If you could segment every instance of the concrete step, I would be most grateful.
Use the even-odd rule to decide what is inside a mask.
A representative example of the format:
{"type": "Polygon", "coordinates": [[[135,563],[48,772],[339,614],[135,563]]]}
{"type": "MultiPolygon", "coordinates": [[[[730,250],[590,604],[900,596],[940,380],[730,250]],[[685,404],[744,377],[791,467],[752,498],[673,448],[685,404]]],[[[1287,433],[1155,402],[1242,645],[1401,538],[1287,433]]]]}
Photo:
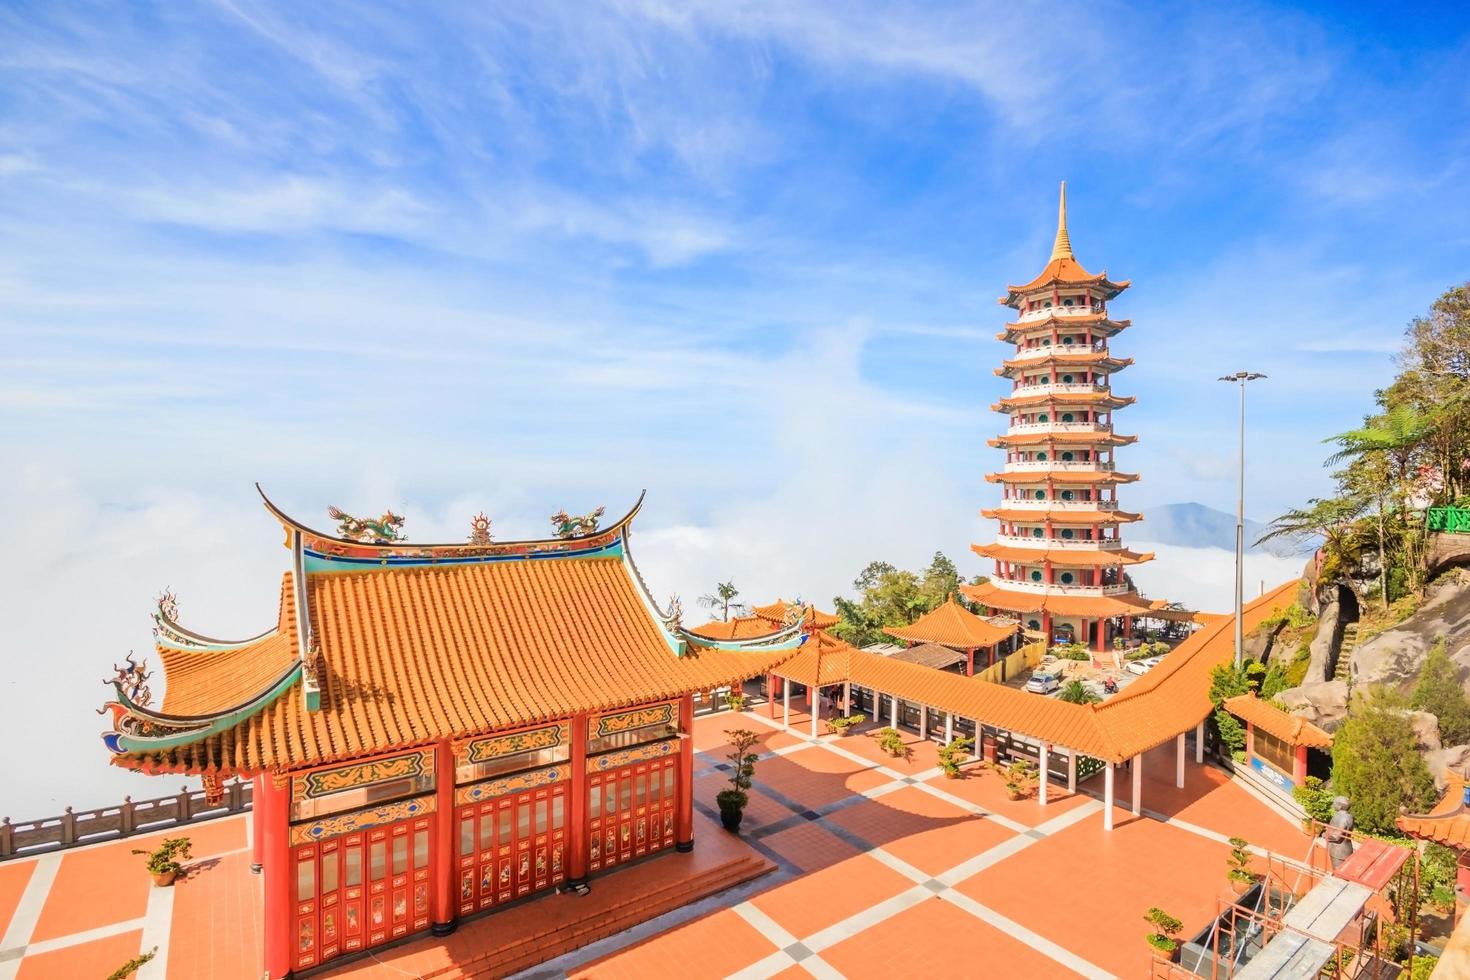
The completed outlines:
{"type": "Polygon", "coordinates": [[[1295,800],[1251,772],[1247,765],[1236,763],[1231,778],[1237,785],[1256,798],[1283,819],[1295,826],[1299,827],[1306,814],[1295,800]]]}
{"type": "Polygon", "coordinates": [[[1343,635],[1334,671],[1334,680],[1346,681],[1349,675],[1351,658],[1357,646],[1359,628],[1357,623],[1351,623],[1344,627],[1343,635]]]}
{"type": "Polygon", "coordinates": [[[631,893],[609,908],[602,909],[597,916],[520,937],[484,954],[428,976],[447,978],[495,978],[508,976],[625,930],[641,923],[757,877],[773,869],[773,865],[761,858],[748,857],[726,863],[686,879],[671,880],[655,890],[631,893]]]}

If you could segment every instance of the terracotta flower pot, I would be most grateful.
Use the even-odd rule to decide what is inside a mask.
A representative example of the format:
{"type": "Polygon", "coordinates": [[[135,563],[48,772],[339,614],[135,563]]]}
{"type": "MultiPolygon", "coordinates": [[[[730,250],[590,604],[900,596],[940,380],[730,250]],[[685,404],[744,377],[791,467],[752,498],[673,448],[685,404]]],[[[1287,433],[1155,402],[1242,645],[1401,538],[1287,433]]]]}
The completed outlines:
{"type": "Polygon", "coordinates": [[[1237,896],[1241,896],[1251,888],[1253,881],[1242,881],[1231,877],[1230,882],[1231,891],[1237,896]]]}
{"type": "Polygon", "coordinates": [[[164,887],[171,886],[176,879],[178,874],[178,869],[171,869],[167,871],[151,873],[152,880],[156,887],[164,887]]]}

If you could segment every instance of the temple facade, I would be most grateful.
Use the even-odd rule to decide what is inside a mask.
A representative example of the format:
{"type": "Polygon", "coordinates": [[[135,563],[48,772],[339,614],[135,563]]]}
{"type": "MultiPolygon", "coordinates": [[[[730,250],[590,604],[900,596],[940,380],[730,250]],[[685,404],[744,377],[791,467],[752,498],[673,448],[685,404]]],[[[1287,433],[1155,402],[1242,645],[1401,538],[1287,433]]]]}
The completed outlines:
{"type": "Polygon", "coordinates": [[[1054,250],[1043,272],[1024,285],[1010,286],[1000,302],[1016,313],[997,338],[1013,348],[996,373],[1010,381],[1010,391],[991,408],[1007,417],[1008,429],[988,444],[1004,452],[1004,465],[985,479],[1001,486],[1001,505],[981,513],[999,524],[995,542],[972,547],[977,554],[994,561],[989,583],[964,587],[965,596],[993,610],[1016,614],[1026,628],[1044,634],[1050,642],[1078,642],[1102,652],[1116,635],[1129,635],[1133,616],[1149,610],[1127,574],[1127,568],[1153,557],[1126,548],[1121,529],[1141,516],[1121,509],[1117,488],[1138,478],[1116,469],[1116,448],[1136,442],[1136,436],[1115,434],[1112,414],[1135,400],[1112,393],[1111,378],[1133,361],[1113,355],[1108,342],[1131,322],[1113,318],[1108,305],[1130,285],[1087,272],[1073,255],[1067,227],[1066,194],[1063,182],[1054,250]]]}
{"type": "Polygon", "coordinates": [[[334,510],[342,525],[334,536],[300,524],[265,500],[284,530],[291,563],[282,584],[277,622],[257,636],[237,641],[215,639],[180,625],[172,596],[164,596],[153,618],[166,690],[155,706],[143,664],[119,668],[106,743],[115,764],[145,773],[195,773],[213,793],[231,776],[253,779],[254,861],[264,874],[264,960],[268,978],[280,978],[426,930],[444,936],[465,916],[487,913],[562,887],[583,887],[601,871],[663,851],[693,848],[692,741],[693,695],[766,673],[800,646],[801,627],[777,624],[730,641],[694,635],[682,627],[677,599],[662,609],[650,596],[628,550],[633,511],[606,529],[597,516],[553,518],[558,536],[534,541],[492,542],[487,519],[475,518],[468,544],[418,545],[398,539],[399,516],[363,522],[334,510]]]}

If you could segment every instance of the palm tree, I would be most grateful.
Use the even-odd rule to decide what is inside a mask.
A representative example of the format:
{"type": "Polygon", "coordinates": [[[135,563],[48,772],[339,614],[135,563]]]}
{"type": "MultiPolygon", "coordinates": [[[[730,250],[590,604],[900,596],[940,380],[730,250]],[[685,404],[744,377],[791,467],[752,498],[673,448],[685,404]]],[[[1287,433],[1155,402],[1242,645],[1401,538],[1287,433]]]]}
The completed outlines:
{"type": "Polygon", "coordinates": [[[1058,700],[1083,705],[1102,701],[1101,696],[1087,686],[1079,679],[1071,679],[1063,685],[1058,695],[1058,700]]]}
{"type": "Polygon", "coordinates": [[[1312,498],[1308,507],[1292,509],[1272,521],[1269,530],[1256,540],[1256,545],[1279,537],[1301,542],[1320,537],[1322,559],[1321,572],[1323,580],[1330,580],[1340,571],[1344,580],[1357,597],[1357,588],[1347,570],[1355,565],[1361,549],[1361,541],[1355,533],[1356,521],[1366,506],[1366,501],[1356,496],[1312,498]]]}
{"type": "Polygon", "coordinates": [[[738,589],[730,582],[717,583],[716,590],[712,593],[701,596],[698,600],[700,605],[710,609],[720,609],[722,621],[728,621],[732,609],[739,615],[745,611],[745,605],[733,601],[739,594],[738,589]]]}

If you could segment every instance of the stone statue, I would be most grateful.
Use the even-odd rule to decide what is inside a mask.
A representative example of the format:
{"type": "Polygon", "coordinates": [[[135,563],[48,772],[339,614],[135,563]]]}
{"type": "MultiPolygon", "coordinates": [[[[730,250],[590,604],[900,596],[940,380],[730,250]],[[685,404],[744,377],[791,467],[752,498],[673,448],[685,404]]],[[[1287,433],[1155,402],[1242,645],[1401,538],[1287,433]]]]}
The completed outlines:
{"type": "Polygon", "coordinates": [[[1350,800],[1344,796],[1336,796],[1333,802],[1334,811],[1325,834],[1332,866],[1335,872],[1352,854],[1354,849],[1351,834],[1354,827],[1354,820],[1348,809],[1350,800]]]}

